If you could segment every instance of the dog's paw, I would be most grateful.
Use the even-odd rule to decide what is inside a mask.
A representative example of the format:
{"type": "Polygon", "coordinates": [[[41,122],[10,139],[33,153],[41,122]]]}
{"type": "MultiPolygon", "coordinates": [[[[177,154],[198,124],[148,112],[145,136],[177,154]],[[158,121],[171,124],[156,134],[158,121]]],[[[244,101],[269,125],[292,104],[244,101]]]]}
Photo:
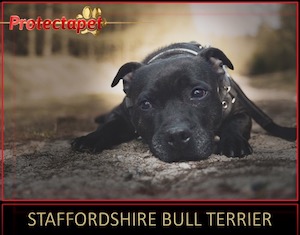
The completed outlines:
{"type": "Polygon", "coordinates": [[[104,148],[99,139],[97,135],[94,134],[96,133],[92,133],[90,134],[85,136],[79,137],[73,140],[71,144],[72,149],[76,151],[83,152],[96,153],[101,152],[104,148]]]}
{"type": "Polygon", "coordinates": [[[233,134],[229,135],[225,135],[221,136],[219,141],[216,147],[216,149],[215,153],[217,154],[224,155],[228,157],[244,157],[244,156],[252,154],[253,151],[251,147],[246,139],[240,135],[236,134],[233,134]]]}

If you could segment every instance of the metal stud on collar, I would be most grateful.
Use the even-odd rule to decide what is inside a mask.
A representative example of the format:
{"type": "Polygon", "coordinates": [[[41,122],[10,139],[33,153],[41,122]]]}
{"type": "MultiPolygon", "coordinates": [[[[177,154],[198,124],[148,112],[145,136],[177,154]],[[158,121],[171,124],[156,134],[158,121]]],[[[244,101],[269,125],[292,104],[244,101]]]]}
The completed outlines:
{"type": "Polygon", "coordinates": [[[225,89],[227,93],[229,93],[231,89],[231,86],[226,86],[228,87],[224,86],[224,90],[225,89]]]}
{"type": "Polygon", "coordinates": [[[226,101],[222,101],[222,103],[223,109],[227,109],[228,107],[228,105],[226,101]]]}
{"type": "Polygon", "coordinates": [[[220,136],[216,135],[214,137],[214,141],[217,142],[221,141],[220,140],[220,136]]]}

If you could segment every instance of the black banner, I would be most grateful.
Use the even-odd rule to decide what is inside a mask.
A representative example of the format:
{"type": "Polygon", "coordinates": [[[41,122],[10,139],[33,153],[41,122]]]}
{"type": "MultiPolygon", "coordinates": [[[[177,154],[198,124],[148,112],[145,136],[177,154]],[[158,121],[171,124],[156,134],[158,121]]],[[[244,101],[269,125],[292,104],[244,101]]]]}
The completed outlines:
{"type": "Polygon", "coordinates": [[[298,234],[297,222],[298,214],[298,209],[297,205],[282,204],[278,205],[272,204],[257,205],[241,204],[197,204],[183,203],[171,204],[147,203],[143,204],[139,203],[91,204],[25,204],[4,204],[2,208],[3,217],[2,222],[2,231],[4,235],[18,235],[29,234],[33,235],[56,234],[69,234],[73,235],[86,234],[140,234],[144,235],[157,234],[181,234],[192,235],[207,234],[221,235],[229,234],[234,235],[240,234],[271,235],[281,233],[285,235],[291,235],[298,234]]]}

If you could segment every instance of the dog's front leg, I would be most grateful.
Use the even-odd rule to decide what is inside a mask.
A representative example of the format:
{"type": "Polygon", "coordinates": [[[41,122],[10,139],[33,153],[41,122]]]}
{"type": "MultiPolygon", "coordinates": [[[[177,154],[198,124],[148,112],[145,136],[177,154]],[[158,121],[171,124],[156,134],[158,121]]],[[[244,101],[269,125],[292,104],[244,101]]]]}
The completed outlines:
{"type": "Polygon", "coordinates": [[[111,148],[111,147],[127,141],[132,140],[136,136],[134,128],[130,122],[128,118],[127,112],[124,108],[123,103],[117,107],[110,113],[105,116],[105,122],[100,125],[97,130],[85,136],[80,137],[75,139],[72,143],[72,148],[77,151],[86,152],[90,152],[94,153],[101,152],[102,150],[111,148]]]}
{"type": "Polygon", "coordinates": [[[238,113],[225,120],[222,125],[218,133],[217,133],[220,137],[218,141],[215,149],[215,153],[218,154],[225,155],[229,157],[242,157],[248,155],[252,153],[252,149],[248,142],[250,137],[251,125],[251,118],[245,113],[238,113]]]}

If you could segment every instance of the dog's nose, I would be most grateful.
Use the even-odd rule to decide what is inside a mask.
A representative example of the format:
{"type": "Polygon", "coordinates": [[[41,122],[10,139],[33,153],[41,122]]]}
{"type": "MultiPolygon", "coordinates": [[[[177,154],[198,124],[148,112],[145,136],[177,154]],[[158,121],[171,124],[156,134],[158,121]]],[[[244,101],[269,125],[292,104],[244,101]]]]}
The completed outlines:
{"type": "Polygon", "coordinates": [[[167,131],[167,141],[169,145],[175,148],[179,148],[179,149],[187,146],[191,138],[191,132],[189,129],[181,127],[174,127],[176,128],[172,128],[167,131]]]}

